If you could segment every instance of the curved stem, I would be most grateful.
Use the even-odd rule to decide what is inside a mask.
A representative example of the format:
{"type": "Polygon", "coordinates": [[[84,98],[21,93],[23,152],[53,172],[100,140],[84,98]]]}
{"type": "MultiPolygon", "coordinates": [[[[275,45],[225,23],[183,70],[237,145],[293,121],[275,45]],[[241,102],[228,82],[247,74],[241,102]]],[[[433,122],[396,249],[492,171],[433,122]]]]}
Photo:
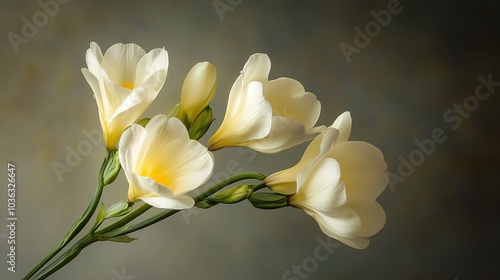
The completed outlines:
{"type": "Polygon", "coordinates": [[[262,184],[254,185],[252,188],[252,190],[255,192],[266,187],[265,183],[260,183],[262,184]]]}
{"type": "MultiPolygon", "coordinates": [[[[151,208],[149,204],[144,204],[121,219],[103,229],[96,232],[90,232],[78,241],[69,249],[46,268],[37,273],[37,271],[51,259],[84,227],[75,227],[79,231],[75,233],[70,230],[69,235],[71,238],[64,242],[64,246],[56,248],[56,252],[50,254],[34,269],[23,279],[28,279],[34,275],[37,276],[33,279],[44,279],[52,274],[64,266],[72,260],[87,246],[98,241],[105,240],[114,237],[125,235],[139,230],[154,224],[182,210],[166,210],[143,221],[129,226],[124,226],[151,208]]],[[[200,194],[194,197],[196,203],[208,197],[227,186],[239,181],[247,179],[256,179],[262,181],[266,178],[263,174],[250,172],[248,173],[242,173],[222,181],[200,194]]],[[[95,195],[87,211],[93,206],[92,214],[99,202],[103,186],[102,179],[99,179],[100,192],[95,195]],[[93,201],[98,198],[94,205],[93,201]]],[[[102,178],[102,169],[101,167],[100,178],[102,178]]],[[[91,214],[85,222],[86,223],[90,218],[91,214]]],[[[74,224],[81,225],[78,222],[74,224]]],[[[88,211],[83,214],[85,215],[88,211]]]]}
{"type": "Polygon", "coordinates": [[[24,280],[29,279],[42,267],[48,262],[68,244],[83,229],[91,218],[100,201],[105,184],[103,178],[105,169],[109,160],[113,156],[110,152],[103,162],[100,169],[99,174],[98,183],[92,199],[87,208],[80,218],[74,222],[66,234],[56,247],[43,259],[22,279],[24,280]]]}
{"type": "MultiPolygon", "coordinates": [[[[182,210],[174,210],[170,209],[157,214],[143,221],[124,228],[120,228],[115,225],[120,225],[124,222],[121,220],[107,227],[108,231],[99,231],[97,234],[98,237],[107,238],[114,237],[131,233],[154,224],[182,210]]],[[[198,202],[206,198],[227,186],[239,181],[247,179],[256,179],[261,181],[265,179],[266,176],[262,174],[253,172],[248,172],[246,173],[241,173],[222,181],[200,194],[194,197],[195,202],[198,202]]],[[[128,219],[128,215],[124,218],[124,219],[128,219]]]]}
{"type": "Polygon", "coordinates": [[[87,235],[82,238],[63,254],[57,259],[49,266],[44,269],[36,274],[34,279],[45,279],[51,275],[64,266],[72,260],[78,256],[78,255],[84,248],[99,240],[92,235],[87,235]]]}

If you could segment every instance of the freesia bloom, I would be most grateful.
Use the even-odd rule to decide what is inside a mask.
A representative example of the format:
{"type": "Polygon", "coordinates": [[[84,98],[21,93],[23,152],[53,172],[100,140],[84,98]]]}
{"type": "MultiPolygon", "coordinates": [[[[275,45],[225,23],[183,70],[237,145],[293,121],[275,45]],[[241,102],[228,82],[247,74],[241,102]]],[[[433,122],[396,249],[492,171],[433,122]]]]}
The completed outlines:
{"type": "Polygon", "coordinates": [[[125,174],[129,183],[128,200],[132,202],[141,200],[157,208],[174,209],[184,209],[191,208],[194,204],[194,199],[184,194],[203,184],[211,175],[214,165],[213,155],[205,147],[195,140],[190,140],[186,128],[178,118],[168,118],[164,115],[157,115],[149,121],[145,128],[137,124],[133,125],[123,133],[119,143],[119,158],[125,174]]]}
{"type": "Polygon", "coordinates": [[[330,237],[338,240],[352,247],[360,249],[365,248],[369,245],[368,237],[378,232],[385,225],[385,213],[382,207],[375,200],[385,188],[389,180],[385,172],[387,166],[380,150],[369,143],[358,141],[348,141],[351,128],[351,115],[347,112],[337,118],[333,125],[311,142],[298,164],[290,168],[271,175],[265,179],[266,185],[272,190],[279,193],[290,195],[288,204],[302,209],[317,221],[322,231],[330,237]]]}
{"type": "Polygon", "coordinates": [[[182,119],[184,114],[191,124],[196,118],[209,104],[215,95],[217,74],[215,66],[207,62],[199,62],[188,73],[184,81],[181,92],[181,99],[178,112],[177,117],[182,119]]]}
{"type": "Polygon", "coordinates": [[[209,141],[209,150],[215,150],[231,146],[246,146],[264,153],[276,153],[309,140],[320,134],[324,127],[313,127],[320,116],[321,106],[315,95],[305,91],[301,83],[293,79],[287,78],[279,78],[275,80],[268,80],[271,64],[269,57],[265,54],[257,54],[251,55],[243,70],[231,88],[226,112],[223,122],[219,128],[209,141]]]}
{"type": "Polygon", "coordinates": [[[93,91],[98,107],[100,122],[102,127],[104,140],[107,150],[111,150],[115,147],[122,132],[139,118],[157,96],[166,79],[169,60],[167,51],[163,49],[154,49],[147,54],[142,48],[135,44],[123,44],[119,43],[111,46],[103,56],[100,47],[93,41],[86,53],[86,60],[88,69],[82,68],[83,74],[93,91]]]}

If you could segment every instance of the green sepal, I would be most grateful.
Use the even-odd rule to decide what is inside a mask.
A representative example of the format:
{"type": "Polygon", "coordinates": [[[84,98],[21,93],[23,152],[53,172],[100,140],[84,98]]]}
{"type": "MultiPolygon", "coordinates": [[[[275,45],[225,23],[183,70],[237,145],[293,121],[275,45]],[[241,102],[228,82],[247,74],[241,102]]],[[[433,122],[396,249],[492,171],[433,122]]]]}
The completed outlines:
{"type": "Polygon", "coordinates": [[[254,207],[261,209],[276,209],[288,206],[288,196],[276,193],[252,193],[248,198],[248,199],[254,207]]]}
{"type": "Polygon", "coordinates": [[[215,119],[213,119],[213,114],[212,109],[208,105],[196,118],[193,122],[189,124],[188,128],[190,139],[198,140],[199,139],[207,132],[210,126],[215,119]]]}
{"type": "Polygon", "coordinates": [[[108,185],[112,183],[116,178],[121,170],[121,166],[119,160],[117,149],[112,149],[114,150],[109,151],[109,153],[105,160],[105,166],[102,174],[103,178],[102,178],[104,185],[108,185]]]}
{"type": "Polygon", "coordinates": [[[120,235],[122,236],[118,236],[106,238],[101,238],[98,240],[105,241],[109,241],[123,243],[129,243],[133,241],[138,239],[139,238],[134,238],[130,237],[127,235],[120,235]]]}
{"type": "Polygon", "coordinates": [[[117,203],[116,203],[107,209],[105,213],[105,219],[113,218],[122,216],[127,214],[131,211],[134,204],[133,202],[128,202],[127,200],[123,200],[117,203]]]}
{"type": "Polygon", "coordinates": [[[145,127],[150,120],[150,118],[146,118],[139,120],[135,123],[142,126],[143,127],[145,127]]]}
{"type": "Polygon", "coordinates": [[[105,207],[103,203],[101,203],[100,206],[98,214],[94,225],[93,226],[91,231],[89,232],[94,232],[102,223],[105,219],[105,207]]]}
{"type": "Polygon", "coordinates": [[[203,209],[207,209],[212,207],[213,206],[217,204],[218,203],[213,203],[209,201],[205,200],[200,201],[195,203],[195,207],[203,209]]]}

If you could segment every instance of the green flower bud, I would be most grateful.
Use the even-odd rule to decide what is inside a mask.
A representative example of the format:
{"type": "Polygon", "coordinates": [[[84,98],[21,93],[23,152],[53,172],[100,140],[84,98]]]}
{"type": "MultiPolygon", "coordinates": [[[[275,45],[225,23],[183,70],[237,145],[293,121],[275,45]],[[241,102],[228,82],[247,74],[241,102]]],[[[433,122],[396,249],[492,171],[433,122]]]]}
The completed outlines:
{"type": "Polygon", "coordinates": [[[116,203],[107,209],[105,213],[105,219],[113,218],[115,217],[119,217],[129,213],[131,210],[134,203],[133,202],[129,202],[126,200],[119,201],[121,202],[116,203]]]}
{"type": "Polygon", "coordinates": [[[102,174],[102,177],[104,185],[108,185],[112,183],[116,178],[121,170],[121,166],[119,161],[119,157],[116,149],[112,149],[109,153],[105,160],[106,163],[102,174]]]}
{"type": "Polygon", "coordinates": [[[274,193],[254,193],[250,195],[248,199],[254,207],[261,209],[276,209],[288,206],[288,196],[280,194],[274,193]]]}
{"type": "Polygon", "coordinates": [[[222,191],[208,198],[208,201],[211,202],[227,204],[232,204],[237,203],[246,199],[253,193],[252,188],[251,188],[247,185],[241,185],[228,190],[222,191]]]}

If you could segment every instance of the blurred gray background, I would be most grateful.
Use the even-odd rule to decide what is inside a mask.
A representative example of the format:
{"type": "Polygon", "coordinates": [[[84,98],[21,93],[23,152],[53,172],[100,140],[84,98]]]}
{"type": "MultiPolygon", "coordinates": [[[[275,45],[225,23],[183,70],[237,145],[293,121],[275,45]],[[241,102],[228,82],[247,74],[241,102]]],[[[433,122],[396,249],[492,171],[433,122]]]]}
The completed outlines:
{"type": "MultiPolygon", "coordinates": [[[[147,50],[162,46],[169,52],[170,62],[167,82],[145,116],[168,112],[179,99],[182,82],[189,69],[199,61],[211,61],[218,69],[217,95],[212,105],[217,119],[206,137],[201,140],[204,144],[222,121],[230,87],[249,56],[257,52],[268,53],[272,62],[271,79],[284,76],[297,79],[322,102],[322,114],[318,123],[329,125],[342,112],[349,110],[354,118],[351,139],[368,141],[383,150],[391,175],[398,176],[378,199],[386,211],[387,223],[364,251],[340,245],[323,261],[314,260],[314,249],[326,239],[313,219],[298,209],[259,210],[244,202],[237,205],[220,206],[188,216],[179,214],[152,227],[133,234],[138,240],[130,244],[106,243],[93,244],[50,279],[433,279],[491,279],[498,274],[498,257],[499,141],[498,109],[500,88],[476,103],[474,95],[479,75],[500,82],[498,4],[494,1],[402,1],[386,26],[374,29],[372,11],[386,10],[392,1],[151,1],[92,1],[72,0],[58,6],[57,11],[48,16],[37,1],[0,0],[1,63],[0,92],[2,183],[0,219],[6,223],[7,161],[17,165],[17,273],[7,272],[7,228],[0,226],[0,245],[2,256],[1,279],[19,279],[57,244],[71,224],[84,210],[93,193],[99,167],[106,152],[102,144],[94,145],[75,167],[58,177],[53,168],[55,162],[64,164],[69,150],[91,143],[83,133],[100,130],[95,100],[79,68],[85,67],[85,52],[93,40],[104,50],[116,42],[135,42],[147,50]],[[443,130],[447,137],[407,175],[397,171],[402,159],[418,153],[415,141],[430,138],[435,128],[443,130]],[[343,42],[355,46],[355,27],[365,30],[367,23],[374,37],[347,61],[339,46],[343,42]],[[38,22],[37,30],[17,44],[11,44],[12,33],[22,36],[25,20],[38,22]],[[282,276],[295,265],[302,267],[303,275],[282,276]],[[463,115],[449,111],[465,101],[469,102],[463,115]]],[[[234,169],[271,173],[295,164],[305,148],[304,144],[279,154],[265,155],[235,148],[216,152],[216,174],[222,178],[234,169]]],[[[127,182],[121,173],[119,179],[105,190],[103,200],[108,206],[126,197],[127,182]]]]}

